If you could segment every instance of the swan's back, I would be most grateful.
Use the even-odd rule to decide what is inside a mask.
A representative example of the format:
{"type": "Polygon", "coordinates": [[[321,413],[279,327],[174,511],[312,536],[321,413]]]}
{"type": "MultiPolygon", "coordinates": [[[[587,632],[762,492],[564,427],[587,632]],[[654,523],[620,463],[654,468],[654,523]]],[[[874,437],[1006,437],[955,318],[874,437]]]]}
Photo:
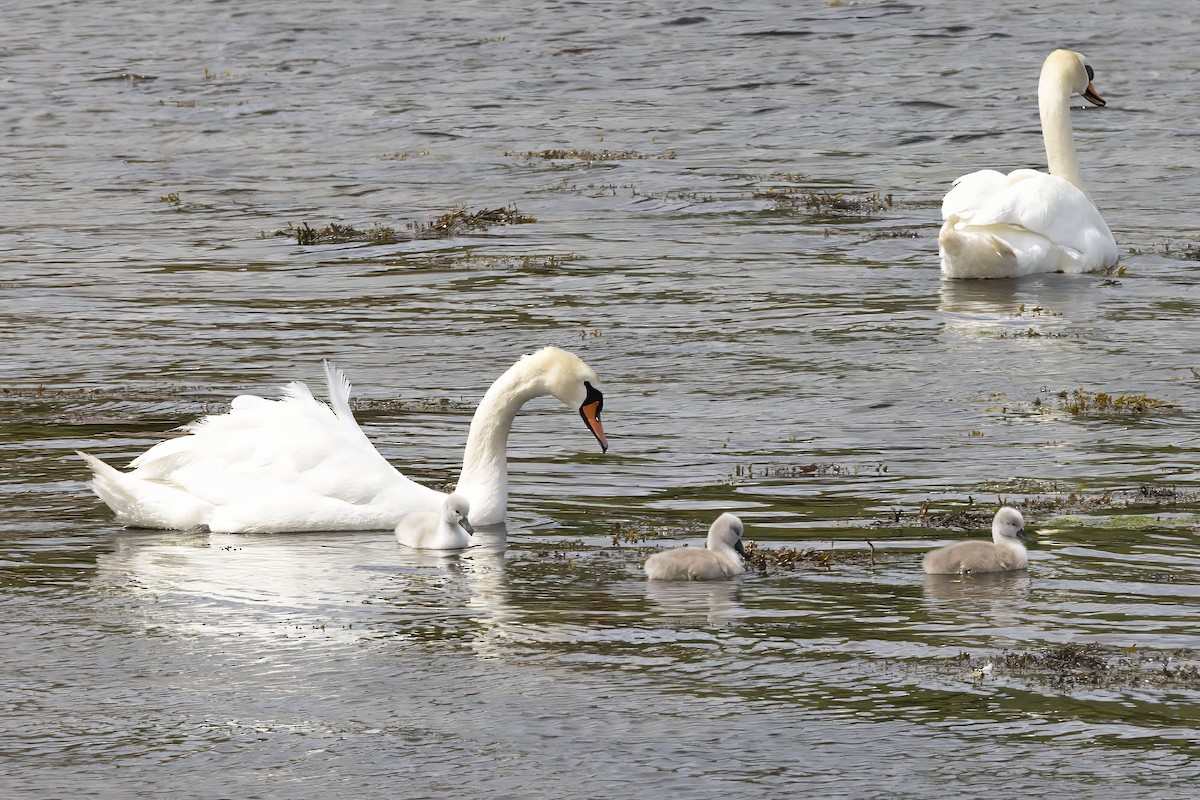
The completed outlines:
{"type": "Polygon", "coordinates": [[[1020,540],[1027,537],[1024,527],[1024,518],[1018,510],[1007,505],[999,509],[993,517],[991,529],[992,541],[973,540],[954,543],[928,553],[923,560],[924,571],[928,574],[950,574],[1003,572],[1025,569],[1029,555],[1020,540]]]}
{"type": "Polygon", "coordinates": [[[1110,230],[1091,200],[1067,180],[1030,169],[1020,169],[1006,175],[990,169],[961,176],[943,200],[942,213],[945,223],[938,237],[943,275],[949,278],[1005,278],[1045,272],[1081,273],[1112,266],[1119,256],[1110,230]]]}
{"type": "Polygon", "coordinates": [[[923,562],[924,572],[928,574],[951,574],[1000,572],[1011,571],[1025,568],[1027,564],[1027,555],[1023,548],[1019,550],[1007,547],[999,546],[991,542],[979,540],[958,542],[932,551],[925,556],[923,562]]]}
{"type": "Polygon", "coordinates": [[[691,580],[719,580],[732,577],[742,571],[739,564],[736,568],[708,549],[689,547],[680,547],[654,554],[645,562],[644,569],[648,578],[654,580],[686,581],[691,580]]]}

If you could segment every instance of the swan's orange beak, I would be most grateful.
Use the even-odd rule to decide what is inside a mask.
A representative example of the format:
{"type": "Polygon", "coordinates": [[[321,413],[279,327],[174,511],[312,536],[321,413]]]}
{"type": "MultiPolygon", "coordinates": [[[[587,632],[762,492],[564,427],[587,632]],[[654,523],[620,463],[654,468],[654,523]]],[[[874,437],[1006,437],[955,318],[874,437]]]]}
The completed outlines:
{"type": "Polygon", "coordinates": [[[587,392],[584,401],[579,410],[580,414],[588,428],[597,439],[601,446],[603,452],[607,452],[608,444],[603,429],[600,417],[603,406],[603,397],[601,392],[593,387],[589,382],[584,382],[587,392]]]}
{"type": "Polygon", "coordinates": [[[1083,93],[1083,97],[1092,104],[1098,106],[1106,106],[1106,101],[1098,95],[1092,84],[1089,82],[1086,89],[1083,93]]]}

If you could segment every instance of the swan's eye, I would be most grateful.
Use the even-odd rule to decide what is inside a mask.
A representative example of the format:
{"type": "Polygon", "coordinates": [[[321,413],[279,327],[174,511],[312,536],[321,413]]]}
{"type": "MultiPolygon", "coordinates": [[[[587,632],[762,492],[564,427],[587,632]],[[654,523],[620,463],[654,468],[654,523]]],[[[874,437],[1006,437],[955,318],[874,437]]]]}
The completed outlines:
{"type": "Polygon", "coordinates": [[[1085,64],[1085,68],[1088,78],[1089,82],[1094,80],[1094,72],[1093,68],[1089,65],[1085,64]]]}

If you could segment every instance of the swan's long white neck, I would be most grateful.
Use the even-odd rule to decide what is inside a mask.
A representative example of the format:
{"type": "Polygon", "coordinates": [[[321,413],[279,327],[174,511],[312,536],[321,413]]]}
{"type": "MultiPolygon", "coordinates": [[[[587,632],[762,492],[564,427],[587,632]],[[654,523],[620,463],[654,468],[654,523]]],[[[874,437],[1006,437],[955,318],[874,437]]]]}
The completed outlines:
{"type": "Polygon", "coordinates": [[[456,491],[469,499],[472,523],[485,525],[503,522],[506,514],[508,481],[507,470],[507,443],[513,420],[520,409],[529,399],[549,393],[548,388],[531,372],[527,358],[517,363],[502,375],[487,391],[472,419],[465,450],[462,470],[456,491]]]}
{"type": "Polygon", "coordinates": [[[1086,194],[1086,190],[1079,169],[1072,128],[1069,103],[1072,92],[1068,76],[1061,70],[1046,69],[1040,77],[1038,93],[1040,118],[1050,175],[1064,178],[1086,194]]]}

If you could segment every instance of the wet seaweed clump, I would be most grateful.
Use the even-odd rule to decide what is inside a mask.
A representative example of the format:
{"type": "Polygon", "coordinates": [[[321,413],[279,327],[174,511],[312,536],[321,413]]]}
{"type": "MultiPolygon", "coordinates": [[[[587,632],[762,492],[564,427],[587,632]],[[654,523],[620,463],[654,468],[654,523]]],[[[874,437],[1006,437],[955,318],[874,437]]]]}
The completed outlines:
{"type": "Polygon", "coordinates": [[[888,466],[882,462],[847,466],[830,462],[808,464],[771,466],[765,465],[757,467],[752,463],[746,464],[736,464],[732,473],[724,479],[726,483],[737,483],[752,479],[819,477],[834,475],[883,475],[888,473],[888,466]]]}
{"type": "MultiPolygon", "coordinates": [[[[1182,489],[1173,485],[1142,484],[1135,489],[1098,489],[1090,492],[1082,490],[1060,490],[1057,484],[1038,481],[1026,481],[1004,487],[995,484],[986,487],[990,492],[1005,488],[1027,494],[1020,499],[997,496],[996,506],[1011,506],[1023,512],[1032,512],[1041,516],[1053,516],[1083,512],[1087,513],[1125,511],[1130,509],[1171,507],[1200,503],[1200,491],[1182,489]]],[[[950,512],[949,520],[961,512],[950,512]]],[[[939,519],[938,515],[931,515],[931,519],[939,519]]],[[[987,515],[980,512],[979,519],[987,515]]],[[[986,521],[979,527],[987,527],[986,521]]]]}
{"type": "Polygon", "coordinates": [[[1104,392],[1090,392],[1078,387],[1075,391],[1061,390],[1057,395],[1059,408],[1074,416],[1133,415],[1142,415],[1149,412],[1177,408],[1176,404],[1154,398],[1142,393],[1112,395],[1104,392]]]}
{"type": "Polygon", "coordinates": [[[658,154],[652,154],[631,150],[614,151],[605,149],[597,150],[575,149],[545,149],[547,150],[522,152],[512,151],[504,153],[508,157],[516,157],[528,160],[544,160],[548,161],[573,160],[590,162],[609,161],[645,160],[649,159],[664,160],[673,160],[676,156],[675,151],[671,150],[658,154]]]}
{"type": "MultiPolygon", "coordinates": [[[[1023,338],[1036,339],[1040,338],[1057,339],[1067,338],[1073,335],[1063,332],[1058,332],[1052,331],[1044,332],[1032,327],[1023,330],[1009,331],[1005,330],[998,333],[996,338],[1001,339],[1018,339],[1023,338]]],[[[1080,338],[1078,333],[1074,333],[1074,338],[1080,338]]]]}
{"type": "Polygon", "coordinates": [[[867,236],[867,241],[908,238],[913,239],[920,238],[920,234],[916,231],[912,229],[900,229],[898,230],[885,230],[873,232],[867,236]]]}
{"type": "MultiPolygon", "coordinates": [[[[886,517],[876,517],[871,523],[872,528],[909,528],[956,529],[967,530],[990,527],[995,512],[989,508],[974,505],[972,500],[970,507],[939,511],[932,508],[929,500],[925,501],[915,510],[892,508],[886,517]]],[[[1007,504],[1000,501],[999,505],[1007,504]]]]}
{"type": "Polygon", "coordinates": [[[383,160],[407,160],[416,157],[427,157],[431,155],[431,150],[423,149],[415,152],[407,151],[402,151],[390,153],[383,156],[383,160]]]}
{"type": "Polygon", "coordinates": [[[1022,302],[1012,316],[1017,317],[1033,316],[1034,317],[1062,317],[1062,313],[1048,309],[1040,305],[1028,305],[1022,302]]]}
{"type": "Polygon", "coordinates": [[[497,225],[524,224],[537,222],[535,217],[522,213],[513,206],[471,211],[461,205],[430,221],[407,223],[403,232],[378,223],[367,229],[358,229],[350,225],[334,222],[319,228],[313,228],[305,221],[298,226],[290,224],[269,234],[263,233],[262,238],[275,237],[295,238],[297,244],[304,246],[356,242],[387,244],[418,239],[431,239],[450,238],[467,232],[482,231],[497,225]]]}
{"type": "Polygon", "coordinates": [[[668,539],[685,537],[693,533],[680,526],[652,527],[646,524],[630,523],[624,523],[617,521],[612,524],[612,545],[619,547],[623,545],[636,545],[649,540],[658,539],[668,539]]]}
{"type": "Polygon", "coordinates": [[[754,541],[744,543],[744,563],[747,570],[764,574],[772,572],[789,572],[804,568],[813,568],[828,571],[836,564],[874,564],[874,547],[868,540],[867,543],[872,549],[868,552],[846,549],[839,550],[829,549],[778,547],[767,548],[761,547],[754,541]]]}
{"type": "Polygon", "coordinates": [[[535,223],[537,219],[531,215],[523,214],[514,206],[474,211],[468,211],[464,205],[445,213],[433,220],[425,223],[410,223],[408,227],[415,232],[418,238],[450,238],[466,232],[483,231],[498,225],[525,224],[535,223]]]}
{"type": "MultiPolygon", "coordinates": [[[[1192,261],[1200,261],[1200,243],[1190,242],[1174,243],[1169,240],[1154,248],[1154,252],[1165,257],[1177,260],[1192,261]]],[[[1130,255],[1142,255],[1145,251],[1135,248],[1129,248],[1130,255]]]]}
{"type": "Polygon", "coordinates": [[[788,210],[802,207],[816,213],[834,216],[861,216],[878,214],[897,207],[892,194],[882,195],[877,191],[861,196],[847,195],[843,193],[809,192],[796,194],[768,191],[754,193],[753,198],[770,200],[778,210],[788,210]]]}
{"type": "Polygon", "coordinates": [[[1114,689],[1143,688],[1200,688],[1200,664],[1197,653],[1191,650],[1143,651],[1135,646],[1120,648],[1093,643],[1085,644],[1068,643],[1024,651],[1006,651],[977,659],[964,651],[949,661],[969,670],[973,680],[1005,677],[1018,679],[1060,691],[1070,691],[1079,687],[1114,689]]]}
{"type": "Polygon", "coordinates": [[[624,525],[619,521],[613,523],[612,530],[612,545],[619,546],[626,544],[636,545],[646,540],[647,536],[645,528],[635,525],[624,525]]]}
{"type": "Polygon", "coordinates": [[[581,259],[582,257],[572,252],[556,254],[515,255],[498,255],[467,253],[459,259],[465,265],[491,269],[505,269],[536,273],[541,272],[556,273],[567,264],[581,259]]]}
{"type": "Polygon", "coordinates": [[[334,222],[320,228],[313,228],[306,222],[302,222],[298,227],[289,223],[286,228],[275,231],[272,235],[279,237],[294,237],[299,245],[306,246],[324,244],[333,244],[353,242],[368,242],[380,244],[399,242],[394,229],[377,224],[366,230],[357,229],[352,226],[334,222]]]}
{"type": "Polygon", "coordinates": [[[795,173],[783,171],[777,171],[769,174],[769,179],[779,181],[794,183],[803,183],[809,180],[809,176],[803,173],[795,173]]]}

